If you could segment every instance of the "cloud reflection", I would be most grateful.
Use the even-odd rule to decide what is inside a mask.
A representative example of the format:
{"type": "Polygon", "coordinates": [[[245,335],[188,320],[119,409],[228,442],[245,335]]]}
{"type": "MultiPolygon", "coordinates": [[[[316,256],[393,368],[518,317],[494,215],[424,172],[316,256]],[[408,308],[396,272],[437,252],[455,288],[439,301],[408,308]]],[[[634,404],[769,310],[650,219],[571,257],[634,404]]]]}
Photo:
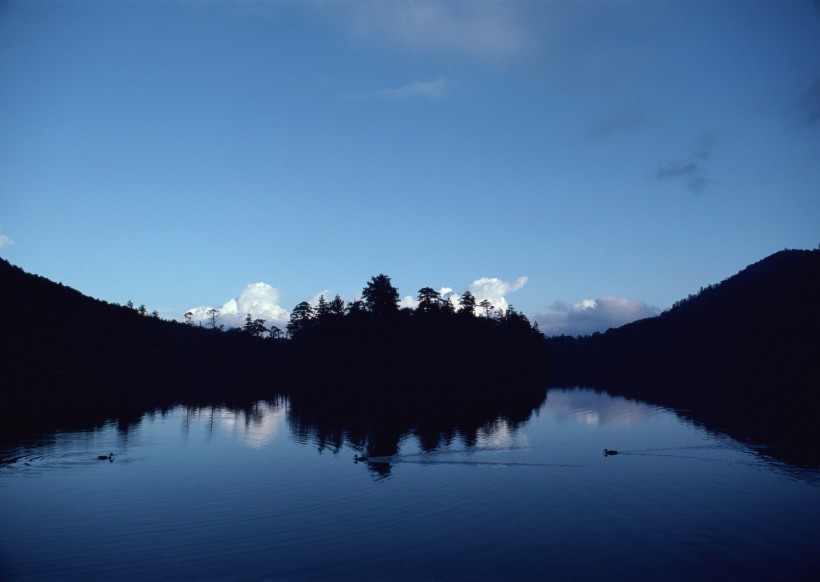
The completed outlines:
{"type": "Polygon", "coordinates": [[[481,429],[477,432],[476,445],[479,448],[495,449],[500,448],[506,449],[509,448],[526,448],[529,444],[529,440],[526,434],[520,433],[510,426],[506,419],[497,419],[492,425],[481,429]]]}
{"type": "Polygon", "coordinates": [[[642,422],[654,414],[653,408],[645,404],[613,397],[596,392],[590,389],[581,389],[563,390],[558,389],[549,391],[547,399],[546,408],[559,422],[575,422],[588,426],[596,427],[603,426],[629,426],[642,422]]]}
{"type": "Polygon", "coordinates": [[[231,409],[219,407],[205,407],[194,409],[188,409],[187,414],[188,418],[195,417],[201,419],[209,419],[212,431],[218,430],[232,435],[239,442],[246,446],[256,449],[262,448],[271,444],[280,430],[281,426],[286,425],[286,406],[264,402],[257,402],[253,406],[243,409],[231,409]]]}

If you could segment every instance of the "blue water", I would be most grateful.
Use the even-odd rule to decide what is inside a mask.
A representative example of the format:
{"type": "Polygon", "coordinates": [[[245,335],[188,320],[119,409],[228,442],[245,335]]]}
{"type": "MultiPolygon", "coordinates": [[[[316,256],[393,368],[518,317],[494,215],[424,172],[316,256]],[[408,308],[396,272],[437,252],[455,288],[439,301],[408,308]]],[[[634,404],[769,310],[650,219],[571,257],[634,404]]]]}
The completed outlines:
{"type": "Polygon", "coordinates": [[[740,443],[680,419],[673,411],[586,390],[550,391],[546,402],[520,425],[500,418],[472,435],[448,435],[434,449],[424,449],[412,430],[402,437],[397,454],[355,463],[353,457],[361,448],[350,446],[342,434],[334,444],[292,430],[288,400],[259,404],[248,410],[172,408],[165,413],[148,414],[126,430],[113,423],[89,432],[57,433],[4,449],[0,469],[0,579],[141,579],[651,579],[819,579],[817,536],[820,531],[820,477],[816,471],[780,464],[761,453],[757,443],[740,443]],[[618,449],[618,456],[603,457],[603,448],[618,449]],[[113,463],[96,458],[113,451],[113,463]]]}

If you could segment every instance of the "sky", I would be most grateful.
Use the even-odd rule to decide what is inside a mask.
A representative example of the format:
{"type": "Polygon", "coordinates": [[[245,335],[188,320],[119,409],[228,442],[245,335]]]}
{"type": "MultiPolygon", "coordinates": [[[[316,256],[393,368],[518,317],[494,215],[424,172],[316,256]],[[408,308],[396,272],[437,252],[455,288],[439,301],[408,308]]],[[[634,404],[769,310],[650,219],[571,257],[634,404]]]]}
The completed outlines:
{"type": "Polygon", "coordinates": [[[217,306],[228,326],[238,324],[247,312],[279,325],[298,302],[338,294],[347,301],[356,298],[372,275],[387,274],[409,307],[422,286],[457,294],[468,290],[502,308],[512,304],[549,334],[592,333],[670,308],[674,302],[783,248],[816,248],[820,242],[820,2],[809,0],[530,1],[0,0],[0,256],[26,270],[109,302],[142,304],[169,320],[217,306]]]}

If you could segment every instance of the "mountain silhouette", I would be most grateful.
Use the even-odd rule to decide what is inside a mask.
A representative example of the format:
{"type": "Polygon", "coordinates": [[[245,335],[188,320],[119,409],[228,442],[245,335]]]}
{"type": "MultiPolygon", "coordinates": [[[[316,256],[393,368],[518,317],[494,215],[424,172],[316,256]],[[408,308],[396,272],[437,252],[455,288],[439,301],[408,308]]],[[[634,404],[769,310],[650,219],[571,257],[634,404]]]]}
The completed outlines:
{"type": "Polygon", "coordinates": [[[105,420],[113,411],[120,415],[132,408],[135,414],[148,407],[185,402],[225,401],[233,397],[245,397],[263,375],[268,388],[272,383],[268,371],[277,364],[279,353],[272,341],[265,341],[240,333],[224,333],[149,316],[145,311],[100,301],[40,276],[30,274],[0,258],[0,303],[6,307],[0,337],[0,376],[4,390],[0,407],[0,435],[30,431],[38,428],[67,427],[105,420]],[[265,362],[264,370],[261,366],[248,362],[265,362]]]}
{"type": "MultiPolygon", "coordinates": [[[[733,436],[761,442],[789,441],[790,446],[802,440],[820,443],[816,418],[820,405],[820,305],[820,250],[785,250],[764,258],[718,284],[711,285],[682,300],[662,314],[590,336],[578,338],[562,337],[550,338],[552,386],[586,386],[691,411],[691,417],[709,427],[733,432],[733,436]]],[[[820,463],[820,449],[807,452],[812,464],[820,463]]]]}
{"type": "Polygon", "coordinates": [[[678,302],[669,310],[656,317],[640,320],[603,333],[581,338],[558,337],[551,340],[554,381],[582,379],[596,385],[658,382],[677,387],[706,379],[736,385],[804,384],[816,380],[820,364],[817,334],[820,327],[820,308],[817,303],[820,292],[820,251],[787,250],[771,255],[718,284],[701,289],[698,293],[678,302]]]}

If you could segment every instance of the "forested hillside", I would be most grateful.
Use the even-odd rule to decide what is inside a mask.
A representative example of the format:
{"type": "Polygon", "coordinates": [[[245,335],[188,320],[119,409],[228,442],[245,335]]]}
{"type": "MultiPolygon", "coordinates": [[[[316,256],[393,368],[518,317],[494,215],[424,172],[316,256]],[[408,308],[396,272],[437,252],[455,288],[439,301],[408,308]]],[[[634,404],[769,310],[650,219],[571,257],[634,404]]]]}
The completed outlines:
{"type": "Polygon", "coordinates": [[[265,362],[268,369],[276,364],[278,354],[273,343],[243,334],[230,334],[164,320],[132,307],[109,304],[83,295],[75,290],[30,274],[0,259],[0,301],[4,307],[0,359],[3,390],[3,419],[6,426],[36,421],[48,425],[69,422],[72,415],[81,409],[83,418],[97,411],[102,415],[113,410],[150,405],[162,405],[183,399],[204,401],[211,398],[238,397],[260,377],[264,370],[252,362],[265,362]]]}
{"type": "Polygon", "coordinates": [[[820,305],[820,251],[789,250],[774,254],[718,284],[700,290],[657,317],[643,320],[585,338],[551,338],[551,384],[564,386],[585,385],[670,406],[713,429],[761,443],[786,443],[789,450],[805,449],[801,462],[820,463],[820,449],[812,445],[820,436],[817,414],[820,410],[820,305]]]}
{"type": "Polygon", "coordinates": [[[699,385],[710,384],[766,388],[782,387],[785,392],[794,393],[801,386],[817,382],[820,363],[818,336],[820,329],[820,251],[789,250],[776,253],[718,284],[707,287],[679,302],[671,309],[657,317],[643,320],[585,338],[552,338],[554,380],[558,382],[579,381],[598,386],[656,384],[658,390],[686,387],[686,391],[697,390],[699,385]]]}

